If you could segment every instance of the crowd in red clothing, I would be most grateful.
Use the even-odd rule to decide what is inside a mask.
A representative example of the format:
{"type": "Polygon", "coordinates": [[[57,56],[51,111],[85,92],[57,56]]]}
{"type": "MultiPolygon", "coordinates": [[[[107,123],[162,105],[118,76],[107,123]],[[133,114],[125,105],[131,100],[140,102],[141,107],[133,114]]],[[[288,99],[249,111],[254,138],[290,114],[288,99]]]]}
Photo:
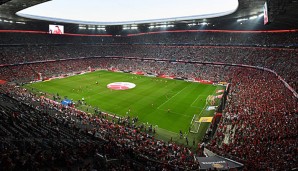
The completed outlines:
{"type": "Polygon", "coordinates": [[[65,76],[68,74],[72,74],[79,73],[82,71],[90,71],[90,69],[112,69],[132,71],[144,71],[158,75],[163,75],[163,74],[172,76],[190,78],[194,78],[202,80],[221,81],[228,80],[227,73],[228,75],[229,66],[224,66],[195,64],[176,63],[164,62],[148,61],[144,62],[140,60],[135,60],[104,58],[89,58],[85,59],[67,60],[40,63],[36,63],[21,65],[10,66],[0,67],[0,75],[2,79],[12,82],[20,83],[24,83],[38,80],[41,75],[41,79],[45,79],[53,77],[65,76]]]}
{"type": "Polygon", "coordinates": [[[66,45],[56,46],[52,45],[46,46],[10,46],[0,47],[1,54],[0,55],[0,62],[3,64],[11,64],[36,61],[63,59],[99,56],[103,57],[106,56],[121,56],[164,59],[209,62],[217,62],[249,65],[268,68],[276,72],[297,91],[298,87],[297,82],[298,74],[298,50],[294,49],[278,48],[243,47],[205,46],[176,46],[154,45],[116,45],[108,44],[106,45],[66,45]]]}
{"type": "MultiPolygon", "coordinates": [[[[29,70],[33,68],[35,72],[47,73],[46,76],[54,75],[55,76],[61,73],[73,72],[77,72],[81,69],[87,70],[90,65],[91,68],[104,69],[108,69],[115,68],[121,70],[142,71],[152,73],[174,75],[188,78],[194,76],[203,79],[213,79],[219,81],[226,81],[231,83],[231,89],[228,98],[222,121],[214,138],[207,147],[222,155],[233,158],[245,164],[246,168],[254,170],[269,168],[277,170],[289,169],[296,167],[297,159],[297,121],[298,103],[297,99],[274,74],[266,71],[255,69],[249,69],[241,67],[225,66],[202,65],[179,63],[173,63],[149,61],[103,58],[88,58],[90,59],[69,60],[57,62],[51,62],[32,64],[26,65],[18,69],[30,68],[29,70]]],[[[193,167],[193,160],[188,160],[191,153],[183,147],[179,147],[179,151],[182,152],[177,158],[171,158],[168,150],[177,152],[175,146],[165,146],[164,142],[153,140],[154,143],[149,143],[146,134],[136,132],[123,126],[116,125],[104,120],[95,121],[99,126],[96,130],[101,133],[102,139],[107,139],[111,142],[115,142],[123,147],[122,151],[131,146],[132,138],[138,142],[134,146],[134,152],[161,161],[170,161],[173,165],[182,166],[193,167]],[[184,154],[185,158],[183,163],[179,163],[184,154]],[[148,149],[145,150],[141,147],[149,145],[148,149]],[[115,137],[109,135],[120,135],[115,137]]],[[[81,117],[81,115],[73,114],[74,111],[65,111],[64,115],[73,115],[81,117]]],[[[13,79],[24,79],[26,74],[22,74],[13,79]]],[[[90,118],[87,117],[90,123],[90,118]]]]}
{"type": "Polygon", "coordinates": [[[196,32],[193,30],[194,32],[189,31],[181,32],[169,32],[167,33],[163,32],[152,34],[145,34],[133,36],[75,36],[61,35],[41,34],[19,33],[0,33],[1,39],[1,44],[6,44],[47,45],[55,44],[59,45],[64,44],[96,44],[119,43],[146,44],[180,44],[203,45],[211,45],[256,46],[272,47],[277,46],[281,47],[291,46],[295,46],[295,44],[298,40],[297,36],[298,32],[263,33],[245,32],[246,33],[236,32],[208,32],[203,30],[196,32]],[[20,39],[20,37],[26,37],[26,39],[20,39]]]}
{"type": "MultiPolygon", "coordinates": [[[[42,77],[46,78],[80,72],[91,68],[96,69],[108,69],[115,68],[120,70],[141,71],[157,74],[174,75],[178,77],[195,78],[216,81],[225,81],[231,83],[231,87],[222,119],[215,135],[207,147],[217,153],[244,163],[247,170],[288,170],[298,167],[297,148],[298,127],[297,126],[298,100],[273,73],[263,70],[223,65],[195,64],[176,61],[177,60],[208,62],[218,62],[230,64],[242,64],[268,68],[276,72],[297,91],[298,87],[298,53],[297,49],[279,48],[241,47],[237,45],[269,46],[290,44],[297,42],[297,36],[290,36],[298,33],[279,34],[276,39],[272,35],[263,37],[250,34],[248,39],[241,39],[242,35],[234,34],[207,36],[193,33],[182,35],[177,33],[169,36],[161,35],[161,41],[157,42],[159,35],[146,35],[142,37],[111,38],[103,39],[94,38],[98,44],[55,44],[50,42],[47,46],[43,43],[36,45],[12,45],[0,46],[0,64],[13,64],[27,62],[76,58],[72,60],[52,61],[0,67],[0,78],[11,82],[22,83],[38,79],[40,72],[42,77]],[[153,60],[133,60],[93,57],[122,56],[171,60],[173,62],[160,62],[153,60]],[[150,45],[142,44],[128,44],[127,39],[134,43],[151,43],[150,45]],[[183,45],[177,46],[177,42],[184,43],[188,42],[192,45],[183,45]],[[204,44],[209,46],[195,46],[199,44],[204,44]],[[195,34],[194,38],[187,35],[190,34],[195,34]],[[90,57],[83,59],[77,59],[81,57],[90,57]],[[125,43],[123,44],[108,44],[112,43],[125,43]],[[155,43],[164,43],[162,46],[155,43]]],[[[60,113],[62,117],[78,119],[82,118],[95,127],[89,127],[91,131],[95,131],[98,136],[108,141],[106,148],[101,150],[108,151],[108,154],[114,157],[119,153],[124,154],[138,154],[139,159],[148,162],[153,162],[154,168],[196,168],[197,164],[192,159],[194,155],[187,148],[152,139],[145,134],[130,127],[116,124],[103,119],[97,119],[67,108],[60,113]],[[151,157],[154,161],[149,160],[151,157]]],[[[31,94],[20,89],[13,89],[8,89],[19,100],[34,104],[39,108],[45,107],[59,109],[58,104],[53,104],[43,99],[38,99],[31,94]]],[[[45,41],[54,37],[49,38],[41,36],[45,41]]],[[[60,39],[55,37],[54,43],[60,39]]],[[[81,38],[88,43],[87,38],[81,38]]],[[[12,40],[4,39],[5,41],[9,42],[12,40]]],[[[69,38],[69,43],[74,41],[69,38]]]]}
{"type": "Polygon", "coordinates": [[[237,157],[238,160],[244,162],[246,166],[249,170],[263,170],[267,169],[280,170],[291,170],[291,168],[297,168],[298,153],[297,148],[298,143],[297,139],[298,131],[297,119],[298,105],[298,99],[293,96],[284,86],[281,82],[277,81],[273,74],[266,72],[254,70],[236,70],[237,72],[231,73],[233,78],[231,81],[231,91],[228,97],[227,106],[225,110],[223,119],[212,142],[207,147],[223,155],[237,157]]]}
{"type": "MultiPolygon", "coordinates": [[[[187,147],[180,145],[178,145],[174,142],[165,142],[161,140],[157,140],[142,129],[144,128],[134,126],[131,122],[127,122],[127,118],[116,118],[111,121],[107,120],[105,114],[101,115],[89,115],[85,112],[79,111],[73,108],[63,106],[62,104],[54,102],[48,99],[37,96],[22,88],[8,85],[3,85],[1,90],[6,94],[20,101],[48,114],[51,110],[55,110],[57,112],[50,117],[49,120],[54,120],[54,122],[61,122],[65,125],[72,125],[79,128],[83,131],[92,135],[103,141],[105,143],[99,148],[93,148],[94,153],[106,155],[111,159],[116,159],[123,160],[133,158],[139,161],[147,161],[141,165],[143,170],[147,167],[155,170],[187,170],[198,169],[199,165],[195,160],[195,154],[187,147]],[[145,164],[148,162],[152,162],[149,164],[145,164]]],[[[96,142],[89,142],[93,147],[96,146],[96,142]]],[[[127,168],[129,170],[135,168],[127,168]]],[[[107,169],[111,170],[113,167],[107,169]]]]}

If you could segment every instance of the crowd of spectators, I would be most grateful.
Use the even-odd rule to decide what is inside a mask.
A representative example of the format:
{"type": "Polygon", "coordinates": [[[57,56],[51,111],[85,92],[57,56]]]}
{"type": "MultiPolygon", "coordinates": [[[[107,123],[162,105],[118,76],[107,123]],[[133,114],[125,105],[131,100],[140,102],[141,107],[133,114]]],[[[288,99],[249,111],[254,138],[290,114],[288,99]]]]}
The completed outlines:
{"type": "Polygon", "coordinates": [[[254,46],[297,46],[296,41],[297,43],[297,32],[279,33],[248,33],[226,32],[195,32],[189,31],[191,32],[181,32],[165,33],[149,34],[145,34],[142,36],[132,36],[121,42],[144,43],[150,43],[173,44],[184,44],[205,45],[219,45],[254,46]]]}
{"type": "Polygon", "coordinates": [[[37,170],[41,168],[57,167],[72,170],[74,166],[81,167],[82,166],[99,170],[105,168],[109,170],[189,170],[198,169],[199,165],[195,160],[195,154],[187,147],[178,145],[171,141],[165,142],[161,140],[157,140],[151,135],[141,126],[136,126],[127,118],[113,118],[113,120],[108,120],[106,114],[95,115],[91,115],[73,108],[67,107],[53,101],[33,94],[23,88],[8,84],[1,87],[1,91],[7,95],[1,95],[3,103],[1,103],[1,120],[4,124],[4,127],[1,126],[0,133],[5,134],[1,150],[1,163],[0,168],[7,170],[16,170],[20,169],[29,170],[37,170]],[[28,147],[21,146],[28,143],[28,147]],[[116,159],[117,164],[113,163],[116,159]]]}
{"type": "Polygon", "coordinates": [[[70,122],[65,120],[59,120],[59,118],[52,116],[59,115],[58,111],[45,112],[36,107],[36,109],[26,105],[6,95],[2,94],[1,93],[0,98],[1,103],[0,108],[1,109],[0,116],[0,132],[1,136],[0,147],[0,170],[51,170],[58,170],[58,168],[64,168],[68,170],[74,169],[79,167],[83,168],[92,167],[88,163],[95,153],[93,149],[96,149],[95,144],[99,146],[105,142],[93,139],[92,139],[90,135],[84,133],[83,131],[79,132],[81,128],[70,122]]]}
{"type": "Polygon", "coordinates": [[[202,62],[217,62],[249,65],[267,68],[273,70],[283,78],[294,90],[298,91],[298,66],[298,62],[297,58],[298,54],[298,50],[294,49],[280,48],[241,47],[204,46],[175,46],[153,45],[63,45],[59,46],[0,46],[0,60],[2,64],[13,64],[26,62],[50,60],[64,59],[85,57],[102,56],[124,56],[146,58],[161,58],[173,60],[199,61],[202,62]]]}
{"type": "MultiPolygon", "coordinates": [[[[273,73],[259,69],[221,65],[217,65],[194,63],[185,63],[177,60],[242,64],[268,68],[276,72],[297,91],[298,87],[298,53],[297,49],[226,46],[214,46],[211,40],[229,45],[234,39],[240,43],[258,45],[254,40],[262,39],[261,43],[266,45],[272,39],[275,44],[286,42],[293,43],[297,37],[291,37],[292,33],[288,33],[286,37],[279,36],[274,40],[271,36],[263,40],[261,36],[251,36],[248,40],[240,38],[248,36],[233,34],[229,41],[224,41],[225,35],[207,37],[200,40],[195,36],[191,38],[177,33],[166,36],[161,34],[161,41],[168,43],[178,43],[183,40],[193,43],[190,39],[201,41],[207,40],[211,46],[179,45],[156,45],[159,35],[146,35],[142,37],[127,37],[126,41],[130,40],[134,43],[148,41],[152,45],[138,44],[126,44],[69,45],[10,45],[0,46],[0,60],[2,64],[15,64],[25,62],[33,62],[28,64],[0,66],[0,72],[1,80],[19,83],[27,82],[39,79],[39,72],[43,78],[63,75],[94,69],[113,69],[135,71],[142,71],[150,73],[215,81],[225,81],[231,83],[231,88],[221,122],[213,139],[206,147],[221,155],[232,158],[245,164],[245,168],[249,170],[289,170],[297,167],[297,145],[298,130],[297,125],[298,101],[284,84],[273,73]],[[114,58],[109,56],[122,56],[171,60],[173,62],[163,62],[155,60],[147,60],[114,58]],[[69,59],[60,61],[34,62],[34,61],[56,60],[69,59]],[[83,59],[79,57],[89,57],[83,59]]],[[[190,169],[194,169],[199,166],[193,159],[195,155],[188,148],[171,143],[156,140],[151,136],[129,125],[116,123],[109,121],[103,117],[89,116],[85,113],[69,108],[62,108],[59,104],[37,97],[21,88],[7,85],[3,85],[1,91],[18,100],[25,102],[38,110],[45,111],[54,110],[60,113],[53,118],[80,121],[85,121],[85,129],[104,142],[105,146],[96,148],[99,153],[106,154],[112,158],[117,158],[121,164],[115,166],[115,170],[122,168],[141,167],[145,170],[190,169]],[[133,159],[125,162],[127,158],[133,159]]],[[[126,38],[110,38],[109,42],[122,43],[126,38]]],[[[12,161],[11,157],[2,156],[3,161],[12,161]]],[[[188,33],[201,35],[199,33],[188,33]]]]}
{"type": "Polygon", "coordinates": [[[220,81],[227,80],[226,76],[228,73],[228,66],[219,65],[219,66],[204,65],[200,64],[178,63],[162,62],[150,61],[134,60],[106,58],[87,58],[85,59],[66,60],[60,61],[55,61],[29,64],[9,66],[0,67],[0,74],[1,78],[7,81],[18,83],[24,83],[32,81],[36,81],[40,78],[39,75],[40,72],[41,79],[45,79],[53,77],[65,76],[68,74],[76,74],[82,71],[90,71],[90,69],[113,69],[131,71],[146,71],[146,72],[158,75],[165,75],[203,80],[220,81]]]}
{"type": "MultiPolygon", "coordinates": [[[[274,74],[266,71],[255,69],[249,69],[242,67],[191,64],[136,60],[105,58],[86,58],[88,59],[67,60],[61,61],[31,64],[27,64],[16,70],[26,68],[42,73],[46,73],[46,77],[55,76],[69,72],[76,72],[92,68],[101,69],[111,69],[135,71],[142,71],[157,74],[164,74],[189,78],[194,77],[202,79],[208,79],[216,81],[226,81],[231,83],[231,91],[228,97],[227,107],[224,112],[224,116],[215,137],[207,147],[220,154],[232,158],[245,164],[246,168],[256,170],[270,168],[277,170],[294,168],[297,160],[297,130],[297,117],[298,103],[297,99],[274,74]],[[229,137],[229,141],[225,141],[225,135],[229,137]],[[230,129],[227,130],[227,125],[231,125],[230,129]],[[225,134],[226,130],[230,134],[225,134]]],[[[193,160],[187,160],[186,163],[177,163],[181,158],[172,159],[168,153],[163,153],[165,149],[169,150],[169,145],[164,142],[154,140],[154,146],[146,151],[139,147],[148,146],[147,138],[152,138],[141,132],[134,132],[135,129],[129,128],[112,123],[106,120],[101,120],[96,129],[102,139],[119,144],[124,148],[119,150],[127,153],[126,149],[131,149],[131,137],[136,137],[137,142],[133,152],[139,154],[161,161],[160,157],[165,161],[171,159],[170,163],[174,166],[182,166],[191,168],[196,165],[193,160]],[[152,151],[158,151],[161,153],[152,153],[152,151]],[[118,135],[113,137],[109,135],[118,135]],[[123,133],[124,130],[129,132],[123,133]]],[[[194,155],[184,147],[180,147],[184,155],[193,156],[186,158],[191,159],[194,155]]],[[[15,75],[15,79],[25,79],[27,74],[32,71],[19,75],[15,75]]],[[[60,115],[73,116],[73,111],[65,111],[60,115]]],[[[88,117],[88,125],[94,125],[88,117]]],[[[7,76],[11,70],[6,69],[7,76]]],[[[17,97],[25,94],[19,93],[17,97]]]]}
{"type": "Polygon", "coordinates": [[[290,170],[297,167],[298,153],[297,149],[298,143],[297,139],[298,131],[297,119],[298,107],[298,99],[291,94],[284,86],[281,82],[277,81],[275,76],[271,73],[252,69],[246,70],[237,69],[236,72],[231,73],[231,90],[228,96],[227,106],[225,110],[223,119],[212,141],[207,147],[218,153],[235,159],[246,164],[247,170],[264,170],[268,169],[275,170],[290,170]]]}
{"type": "Polygon", "coordinates": [[[231,32],[213,32],[190,30],[192,31],[172,32],[157,32],[138,35],[118,36],[107,35],[103,36],[97,35],[92,36],[88,35],[88,36],[77,35],[77,36],[44,34],[18,33],[0,33],[1,37],[1,44],[18,44],[35,45],[68,44],[105,44],[114,43],[137,44],[184,44],[203,45],[207,45],[252,46],[264,46],[268,47],[273,46],[281,46],[283,47],[288,46],[292,46],[297,47],[297,37],[298,31],[286,32],[269,33],[259,32],[247,32],[243,33],[230,31],[231,32]],[[26,39],[20,39],[20,37],[26,37],[26,39]]]}

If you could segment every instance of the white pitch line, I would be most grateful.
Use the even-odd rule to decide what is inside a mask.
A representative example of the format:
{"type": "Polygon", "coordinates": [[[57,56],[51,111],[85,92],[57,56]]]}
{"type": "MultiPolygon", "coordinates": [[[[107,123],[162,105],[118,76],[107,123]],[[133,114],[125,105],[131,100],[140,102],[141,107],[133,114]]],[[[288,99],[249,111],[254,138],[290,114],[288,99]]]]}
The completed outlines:
{"type": "Polygon", "coordinates": [[[200,128],[201,122],[199,122],[199,125],[197,131],[198,133],[200,128]]]}
{"type": "MultiPolygon", "coordinates": [[[[197,118],[200,118],[200,116],[205,109],[207,105],[207,104],[206,102],[203,108],[199,114],[197,118]]],[[[212,93],[212,95],[216,92],[216,88],[212,93]]],[[[200,122],[199,124],[198,130],[199,132],[200,122]]],[[[186,135],[188,135],[187,133],[186,135]]],[[[195,121],[194,120],[194,122],[195,122],[195,121]]],[[[192,126],[192,123],[191,124],[192,126]]]]}
{"type": "MultiPolygon", "coordinates": [[[[201,111],[198,116],[200,117],[201,114],[205,109],[207,105],[207,103],[205,103],[205,105],[201,111]]],[[[212,95],[216,92],[216,88],[212,93],[211,95],[212,95]]]]}
{"type": "Polygon", "coordinates": [[[186,86],[174,95],[163,103],[156,108],[158,109],[162,106],[173,98],[180,93],[186,88],[190,85],[190,84],[186,86]]]}
{"type": "Polygon", "coordinates": [[[199,94],[197,98],[196,97],[195,101],[192,102],[191,107],[198,108],[200,108],[193,105],[196,101],[197,101],[200,96],[203,96],[199,94]]]}
{"type": "Polygon", "coordinates": [[[199,114],[198,117],[199,118],[201,114],[205,109],[207,105],[206,103],[205,105],[199,114]]]}

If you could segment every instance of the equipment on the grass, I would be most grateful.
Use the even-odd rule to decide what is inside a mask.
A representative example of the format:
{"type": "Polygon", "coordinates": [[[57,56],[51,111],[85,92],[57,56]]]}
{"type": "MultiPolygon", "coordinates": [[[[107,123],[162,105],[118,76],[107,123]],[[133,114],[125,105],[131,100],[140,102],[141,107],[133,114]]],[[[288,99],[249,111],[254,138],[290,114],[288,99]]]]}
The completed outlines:
{"type": "MultiPolygon", "coordinates": [[[[200,117],[200,119],[198,120],[191,121],[193,122],[192,124],[192,128],[191,126],[190,132],[194,133],[198,133],[201,123],[208,123],[212,122],[213,117],[200,117]]],[[[194,117],[195,119],[196,114],[194,117]]]]}
{"type": "Polygon", "coordinates": [[[215,103],[215,96],[211,95],[209,95],[206,99],[206,104],[209,105],[214,105],[215,103]]]}

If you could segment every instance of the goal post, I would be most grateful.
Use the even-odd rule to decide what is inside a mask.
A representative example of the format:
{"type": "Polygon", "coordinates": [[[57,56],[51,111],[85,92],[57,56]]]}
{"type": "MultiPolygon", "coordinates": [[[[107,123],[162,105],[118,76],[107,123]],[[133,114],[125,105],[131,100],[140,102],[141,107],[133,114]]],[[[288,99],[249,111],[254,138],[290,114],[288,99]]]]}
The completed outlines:
{"type": "Polygon", "coordinates": [[[202,122],[210,122],[212,121],[212,117],[205,117],[211,115],[207,113],[213,112],[211,111],[216,110],[217,106],[215,106],[217,103],[217,96],[213,95],[208,95],[206,99],[206,103],[204,107],[200,113],[200,114],[197,115],[195,114],[190,124],[190,128],[189,132],[194,133],[199,133],[200,127],[202,122]]]}
{"type": "Polygon", "coordinates": [[[190,131],[192,133],[198,133],[199,131],[200,126],[200,122],[196,121],[192,124],[192,127],[190,131]]]}
{"type": "Polygon", "coordinates": [[[192,133],[198,133],[200,129],[201,123],[211,123],[213,119],[213,117],[201,117],[195,120],[194,121],[192,125],[192,127],[190,131],[192,133]]]}
{"type": "Polygon", "coordinates": [[[192,133],[198,133],[200,124],[196,121],[199,119],[199,115],[197,115],[195,114],[192,119],[190,126],[190,130],[188,130],[192,133]]]}

